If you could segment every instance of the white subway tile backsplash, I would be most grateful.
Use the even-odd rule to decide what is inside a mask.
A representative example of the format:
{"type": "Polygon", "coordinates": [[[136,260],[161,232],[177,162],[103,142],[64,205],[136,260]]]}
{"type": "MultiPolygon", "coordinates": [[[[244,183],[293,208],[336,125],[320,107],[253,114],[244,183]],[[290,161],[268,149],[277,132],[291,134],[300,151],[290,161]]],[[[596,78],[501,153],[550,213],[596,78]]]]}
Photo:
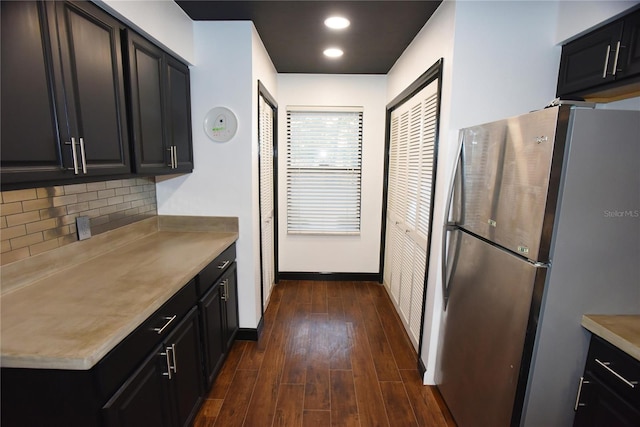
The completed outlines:
{"type": "Polygon", "coordinates": [[[0,192],[0,238],[2,245],[0,266],[63,246],[77,241],[75,218],[81,215],[90,217],[92,234],[98,234],[153,216],[157,215],[155,179],[152,177],[124,179],[81,184],[76,184],[0,192]]]}

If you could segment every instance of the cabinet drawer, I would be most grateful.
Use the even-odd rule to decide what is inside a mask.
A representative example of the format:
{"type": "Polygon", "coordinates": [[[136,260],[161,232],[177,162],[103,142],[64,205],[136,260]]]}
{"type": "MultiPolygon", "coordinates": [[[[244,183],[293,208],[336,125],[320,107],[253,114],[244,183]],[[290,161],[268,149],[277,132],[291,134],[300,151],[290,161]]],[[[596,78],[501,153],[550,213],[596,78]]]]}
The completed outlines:
{"type": "Polygon", "coordinates": [[[147,355],[149,350],[161,342],[173,329],[179,323],[181,319],[197,302],[195,279],[193,279],[163,305],[142,324],[138,327],[100,361],[95,367],[101,394],[109,396],[120,386],[125,379],[140,363],[147,355]]]}
{"type": "Polygon", "coordinates": [[[205,294],[218,279],[234,261],[236,257],[235,243],[234,243],[217,257],[206,267],[198,274],[197,281],[198,295],[201,296],[205,294]]]}
{"type": "Polygon", "coordinates": [[[592,338],[587,358],[586,371],[598,377],[598,379],[609,387],[636,408],[640,408],[640,362],[625,353],[607,342],[595,336],[592,338]]]}

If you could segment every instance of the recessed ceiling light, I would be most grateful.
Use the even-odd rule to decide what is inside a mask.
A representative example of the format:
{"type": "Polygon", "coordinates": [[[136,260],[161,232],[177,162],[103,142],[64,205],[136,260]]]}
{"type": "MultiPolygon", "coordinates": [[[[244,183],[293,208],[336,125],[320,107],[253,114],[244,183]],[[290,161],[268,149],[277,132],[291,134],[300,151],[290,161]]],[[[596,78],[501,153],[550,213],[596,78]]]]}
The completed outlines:
{"type": "Polygon", "coordinates": [[[324,55],[331,58],[337,58],[342,56],[344,52],[341,49],[337,48],[328,48],[323,51],[324,55]]]}
{"type": "Polygon", "coordinates": [[[332,29],[343,29],[349,26],[351,22],[347,19],[343,17],[338,16],[334,16],[326,19],[324,22],[326,26],[332,29]]]}

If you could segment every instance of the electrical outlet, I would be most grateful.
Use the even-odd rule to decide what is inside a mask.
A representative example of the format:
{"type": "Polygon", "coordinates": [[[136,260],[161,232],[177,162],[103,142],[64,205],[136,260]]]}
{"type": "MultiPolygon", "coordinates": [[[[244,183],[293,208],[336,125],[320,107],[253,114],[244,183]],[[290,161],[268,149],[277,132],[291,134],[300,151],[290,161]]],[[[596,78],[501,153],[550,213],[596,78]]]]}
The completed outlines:
{"type": "Polygon", "coordinates": [[[78,240],[83,240],[87,239],[91,237],[90,221],[88,216],[80,216],[76,218],[76,222],[77,230],[78,240]]]}

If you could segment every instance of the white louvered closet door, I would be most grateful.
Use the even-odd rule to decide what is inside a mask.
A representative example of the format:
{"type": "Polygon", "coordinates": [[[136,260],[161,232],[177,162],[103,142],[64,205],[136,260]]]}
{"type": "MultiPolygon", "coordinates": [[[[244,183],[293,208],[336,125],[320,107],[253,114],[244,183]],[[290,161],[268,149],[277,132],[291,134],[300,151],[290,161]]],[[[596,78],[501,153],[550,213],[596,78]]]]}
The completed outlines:
{"type": "Polygon", "coordinates": [[[423,308],[423,299],[425,284],[425,270],[427,259],[434,173],[435,147],[437,137],[438,85],[435,80],[410,99],[391,112],[387,214],[384,281],[414,346],[418,351],[423,308]]]}
{"type": "Polygon", "coordinates": [[[274,205],[273,196],[274,192],[273,173],[273,122],[274,114],[273,109],[260,95],[259,100],[259,142],[260,160],[259,164],[260,178],[260,210],[261,234],[263,306],[266,309],[275,279],[274,252],[274,205]]]}

